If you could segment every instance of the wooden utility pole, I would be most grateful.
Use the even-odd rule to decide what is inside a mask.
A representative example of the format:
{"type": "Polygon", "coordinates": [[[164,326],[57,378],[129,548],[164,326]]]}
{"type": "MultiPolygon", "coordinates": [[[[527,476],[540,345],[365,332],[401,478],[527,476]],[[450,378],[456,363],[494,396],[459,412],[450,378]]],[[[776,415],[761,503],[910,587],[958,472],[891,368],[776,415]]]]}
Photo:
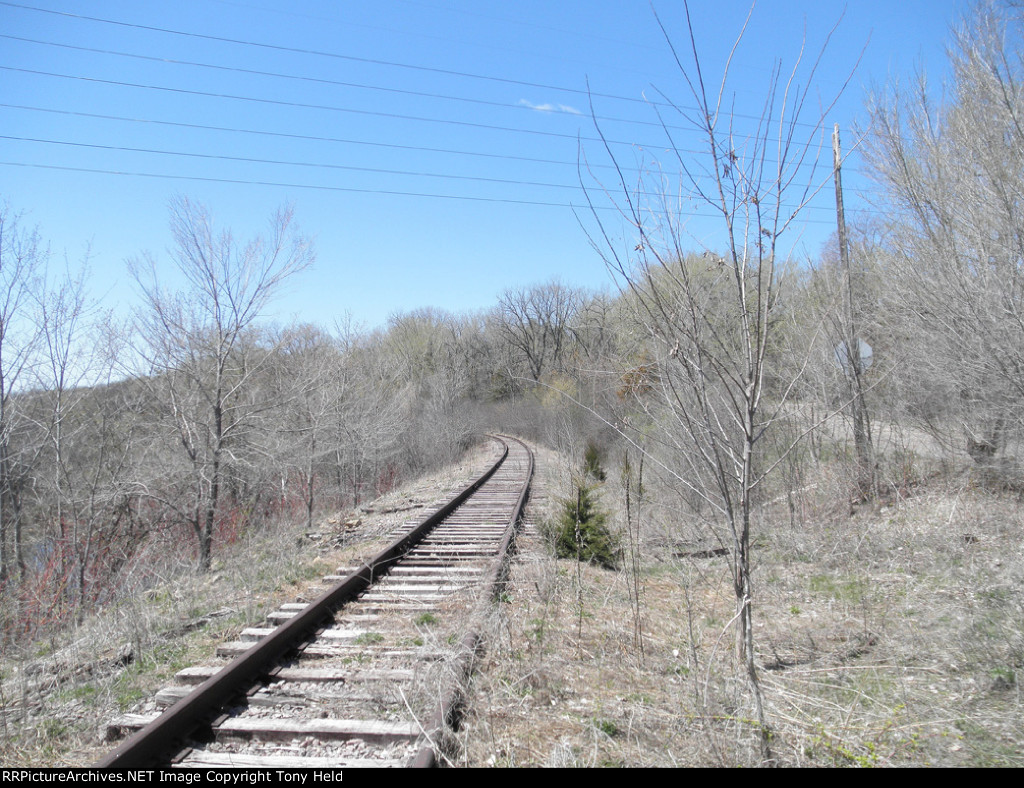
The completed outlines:
{"type": "Polygon", "coordinates": [[[842,157],[841,153],[839,125],[835,123],[833,134],[834,176],[836,196],[838,240],[841,267],[843,272],[845,288],[843,326],[841,331],[846,358],[845,363],[839,359],[850,384],[850,409],[859,474],[858,484],[863,495],[871,495],[874,488],[874,467],[868,416],[864,398],[863,383],[864,370],[861,355],[861,340],[857,332],[848,237],[846,229],[841,176],[842,157]]]}

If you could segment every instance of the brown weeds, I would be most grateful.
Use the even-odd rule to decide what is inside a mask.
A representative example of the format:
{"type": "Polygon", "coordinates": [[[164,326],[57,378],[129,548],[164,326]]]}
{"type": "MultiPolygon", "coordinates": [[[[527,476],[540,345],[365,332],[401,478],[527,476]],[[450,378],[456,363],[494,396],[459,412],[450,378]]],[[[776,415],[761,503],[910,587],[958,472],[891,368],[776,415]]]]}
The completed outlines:
{"type": "MultiPolygon", "coordinates": [[[[889,500],[850,507],[841,479],[826,467],[794,500],[785,497],[764,507],[755,536],[755,640],[777,757],[785,766],[1024,765],[1024,582],[1023,519],[1014,495],[926,475],[889,500]]],[[[552,558],[537,535],[527,535],[493,634],[485,670],[475,681],[471,714],[462,737],[463,763],[474,766],[612,765],[635,766],[758,765],[759,753],[752,705],[730,650],[733,609],[726,558],[709,549],[701,522],[687,523],[652,482],[639,582],[625,570],[617,573],[552,558]],[[643,586],[643,654],[636,643],[634,588],[643,586]]],[[[561,474],[556,456],[540,453],[543,484],[558,494],[561,474]]],[[[531,518],[541,520],[552,504],[536,493],[531,518]]],[[[610,507],[621,495],[609,489],[604,500],[610,507]]]]}

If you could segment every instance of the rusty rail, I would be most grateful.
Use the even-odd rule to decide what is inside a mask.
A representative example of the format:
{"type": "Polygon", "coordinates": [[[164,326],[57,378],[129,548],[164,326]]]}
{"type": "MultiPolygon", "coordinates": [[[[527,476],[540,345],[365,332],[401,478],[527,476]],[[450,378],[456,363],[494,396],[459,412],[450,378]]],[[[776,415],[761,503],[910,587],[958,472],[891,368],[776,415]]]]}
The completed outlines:
{"type": "Polygon", "coordinates": [[[526,478],[513,511],[508,521],[498,552],[498,558],[491,569],[485,585],[488,591],[474,615],[472,627],[462,639],[452,681],[437,705],[418,751],[408,766],[415,768],[431,768],[439,765],[438,756],[446,731],[457,726],[465,686],[473,671],[474,662],[482,653],[484,641],[483,632],[488,608],[499,596],[508,572],[514,541],[528,498],[534,470],[534,457],[527,447],[529,464],[526,478]]]}

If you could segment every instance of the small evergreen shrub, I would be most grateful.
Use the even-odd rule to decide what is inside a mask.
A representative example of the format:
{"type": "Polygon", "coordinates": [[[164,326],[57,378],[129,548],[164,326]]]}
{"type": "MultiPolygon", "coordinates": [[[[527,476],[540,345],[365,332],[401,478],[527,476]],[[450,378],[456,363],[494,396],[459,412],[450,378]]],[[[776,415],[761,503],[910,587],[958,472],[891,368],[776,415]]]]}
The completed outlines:
{"type": "Polygon", "coordinates": [[[608,528],[606,514],[598,508],[593,487],[581,482],[576,484],[576,494],[560,500],[560,511],[557,517],[545,525],[545,535],[559,558],[577,558],[581,561],[596,564],[607,569],[617,569],[620,555],[619,539],[608,528]]]}

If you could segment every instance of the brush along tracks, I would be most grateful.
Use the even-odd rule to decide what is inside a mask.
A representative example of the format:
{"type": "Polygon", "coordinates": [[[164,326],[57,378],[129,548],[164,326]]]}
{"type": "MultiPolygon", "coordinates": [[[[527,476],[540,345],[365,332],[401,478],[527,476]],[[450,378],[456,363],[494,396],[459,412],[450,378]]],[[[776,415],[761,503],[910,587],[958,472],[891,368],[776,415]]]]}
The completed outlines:
{"type": "Polygon", "coordinates": [[[533,470],[533,453],[518,440],[497,438],[502,455],[490,469],[431,516],[411,526],[393,544],[362,566],[338,569],[331,588],[314,602],[288,604],[269,616],[265,626],[242,631],[241,640],[218,648],[221,665],[189,668],[177,674],[178,684],[159,693],[156,703],[169,707],[160,715],[127,715],[107,728],[110,738],[136,731],[97,766],[123,768],[168,765],[184,768],[233,767],[276,768],[432,765],[438,756],[436,747],[452,717],[479,642],[480,608],[492,602],[503,579],[513,536],[526,499],[533,470]]]}

